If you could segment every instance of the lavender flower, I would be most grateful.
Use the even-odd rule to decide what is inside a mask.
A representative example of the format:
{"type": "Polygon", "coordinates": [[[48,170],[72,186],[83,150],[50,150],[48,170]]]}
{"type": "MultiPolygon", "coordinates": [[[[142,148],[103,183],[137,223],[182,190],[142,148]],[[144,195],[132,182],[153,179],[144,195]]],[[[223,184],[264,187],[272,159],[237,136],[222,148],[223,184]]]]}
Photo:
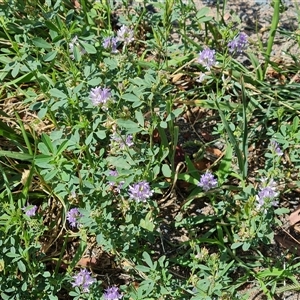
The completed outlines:
{"type": "Polygon", "coordinates": [[[78,219],[83,216],[79,211],[78,208],[72,208],[72,210],[71,208],[67,214],[67,219],[71,226],[74,227],[78,227],[78,219]]]}
{"type": "Polygon", "coordinates": [[[29,217],[35,216],[37,208],[39,208],[36,205],[32,206],[34,205],[27,204],[27,206],[23,207],[22,210],[26,212],[24,213],[29,217]]]}
{"type": "Polygon", "coordinates": [[[133,136],[132,135],[128,135],[126,138],[125,142],[128,147],[130,147],[134,145],[133,140],[133,136]]]}
{"type": "Polygon", "coordinates": [[[232,41],[228,43],[229,52],[234,53],[234,52],[238,53],[242,53],[246,48],[248,44],[248,37],[245,33],[241,33],[236,37],[232,40],[232,41]]]}
{"type": "Polygon", "coordinates": [[[207,171],[207,172],[200,177],[200,182],[199,180],[198,186],[202,188],[205,192],[218,186],[218,183],[216,179],[213,174],[207,171]]]}
{"type": "Polygon", "coordinates": [[[270,143],[271,148],[272,152],[278,155],[278,156],[282,156],[283,154],[283,153],[278,143],[279,142],[277,142],[273,140],[270,143]]]}
{"type": "Polygon", "coordinates": [[[216,63],[215,50],[212,50],[208,48],[203,50],[199,53],[198,62],[201,64],[208,70],[210,70],[211,67],[216,65],[216,63]]]}
{"type": "Polygon", "coordinates": [[[111,138],[111,145],[110,143],[111,148],[118,148],[122,150],[123,150],[127,147],[130,147],[134,145],[133,140],[133,136],[131,135],[124,136],[120,136],[115,133],[114,133],[110,136],[111,138]]]}
{"type": "Polygon", "coordinates": [[[260,181],[262,181],[262,184],[259,191],[257,197],[256,195],[257,202],[258,200],[257,208],[259,209],[262,207],[268,205],[266,204],[271,204],[272,206],[276,206],[279,204],[278,201],[273,200],[280,194],[277,191],[275,182],[272,178],[269,182],[267,182],[267,178],[264,178],[260,181]]]}
{"type": "Polygon", "coordinates": [[[153,192],[150,188],[150,186],[148,182],[146,181],[142,181],[140,182],[133,184],[135,185],[129,186],[129,195],[130,199],[136,200],[138,202],[146,202],[146,200],[150,198],[153,194],[153,192]]]}
{"type": "Polygon", "coordinates": [[[118,287],[110,287],[106,289],[104,295],[103,295],[105,300],[117,300],[122,298],[122,294],[119,293],[119,291],[118,287]]]}
{"type": "Polygon", "coordinates": [[[117,32],[117,36],[119,41],[122,41],[126,44],[128,44],[134,41],[134,34],[133,30],[132,30],[128,27],[124,25],[122,25],[122,26],[117,32]]]}
{"type": "Polygon", "coordinates": [[[101,104],[103,108],[106,108],[107,103],[111,100],[111,93],[110,89],[106,88],[97,87],[93,88],[92,87],[90,94],[90,98],[94,106],[97,106],[101,104]]]}
{"type": "Polygon", "coordinates": [[[78,274],[72,277],[74,280],[74,282],[72,284],[73,287],[79,287],[83,289],[83,292],[89,292],[89,288],[95,281],[96,283],[96,279],[91,277],[91,273],[86,270],[87,269],[82,269],[78,274]]]}
{"type": "Polygon", "coordinates": [[[108,37],[104,39],[102,45],[105,49],[109,50],[113,53],[117,53],[118,52],[117,49],[117,45],[118,39],[114,37],[108,37]]]}
{"type": "MultiPolygon", "coordinates": [[[[109,175],[109,176],[116,177],[118,176],[118,172],[115,170],[110,170],[109,175]]],[[[110,181],[109,184],[110,186],[114,186],[115,184],[115,182],[114,181],[110,181]]]]}
{"type": "MultiPolygon", "coordinates": [[[[115,190],[116,192],[120,193],[121,190],[125,182],[124,181],[120,181],[116,186],[116,182],[114,181],[109,181],[109,186],[115,190]]],[[[117,177],[119,175],[117,171],[115,170],[111,170],[109,173],[109,175],[113,177],[117,177]]]]}
{"type": "Polygon", "coordinates": [[[74,60],[75,58],[73,52],[74,54],[74,47],[77,46],[81,54],[82,55],[86,54],[86,53],[85,49],[82,48],[78,41],[78,37],[76,35],[71,41],[69,44],[69,51],[71,59],[74,60]]]}

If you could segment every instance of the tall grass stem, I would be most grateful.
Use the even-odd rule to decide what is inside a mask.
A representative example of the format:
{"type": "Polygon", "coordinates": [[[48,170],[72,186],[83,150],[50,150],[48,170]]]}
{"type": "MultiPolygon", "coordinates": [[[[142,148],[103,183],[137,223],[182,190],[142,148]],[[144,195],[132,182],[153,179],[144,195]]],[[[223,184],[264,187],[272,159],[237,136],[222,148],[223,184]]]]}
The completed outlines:
{"type": "Polygon", "coordinates": [[[280,10],[281,0],[274,0],[274,10],[272,18],[271,28],[270,30],[269,37],[267,45],[267,49],[265,55],[265,63],[263,72],[264,78],[270,61],[270,57],[274,43],[275,35],[278,27],[279,21],[280,10]]]}

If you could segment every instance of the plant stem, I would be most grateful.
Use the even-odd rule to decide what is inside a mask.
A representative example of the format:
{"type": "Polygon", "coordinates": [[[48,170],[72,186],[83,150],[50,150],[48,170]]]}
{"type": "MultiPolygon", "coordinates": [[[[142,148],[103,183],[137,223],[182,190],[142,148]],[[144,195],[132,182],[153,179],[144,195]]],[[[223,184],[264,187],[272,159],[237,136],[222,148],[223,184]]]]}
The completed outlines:
{"type": "Polygon", "coordinates": [[[275,0],[273,1],[274,5],[274,10],[272,18],[272,22],[270,31],[269,36],[266,53],[265,56],[265,63],[263,73],[263,77],[264,79],[267,69],[268,65],[270,61],[270,55],[273,47],[275,35],[276,33],[279,21],[280,8],[281,0],[275,0]]]}

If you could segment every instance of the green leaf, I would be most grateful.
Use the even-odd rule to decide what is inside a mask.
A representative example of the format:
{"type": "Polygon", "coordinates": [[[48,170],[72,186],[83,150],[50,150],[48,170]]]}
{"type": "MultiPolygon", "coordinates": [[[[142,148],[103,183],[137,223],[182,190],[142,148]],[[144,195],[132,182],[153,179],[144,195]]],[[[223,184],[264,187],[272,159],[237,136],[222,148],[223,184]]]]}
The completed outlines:
{"type": "Polygon", "coordinates": [[[144,260],[150,268],[154,268],[152,267],[154,266],[150,256],[147,252],[144,251],[142,255],[144,259],[144,260]]]}
{"type": "Polygon", "coordinates": [[[59,31],[60,30],[56,27],[57,26],[48,20],[45,20],[45,24],[49,29],[54,31],[58,33],[59,31]]]}
{"type": "Polygon", "coordinates": [[[43,60],[48,62],[54,60],[57,54],[57,51],[55,50],[53,51],[52,51],[46,54],[43,58],[43,60]]]}
{"type": "Polygon", "coordinates": [[[82,56],[81,49],[79,49],[79,46],[75,45],[73,49],[73,53],[75,61],[80,61],[82,56]]]}
{"type": "Polygon", "coordinates": [[[92,79],[87,82],[88,85],[93,86],[97,86],[101,84],[102,83],[102,79],[98,77],[96,77],[92,79]]]}
{"type": "Polygon", "coordinates": [[[21,289],[23,292],[27,291],[28,288],[27,283],[26,281],[22,284],[21,289]]]}
{"type": "Polygon", "coordinates": [[[5,86],[9,86],[17,84],[25,83],[29,83],[27,82],[31,81],[35,74],[33,70],[32,72],[28,73],[16,78],[15,80],[10,81],[5,84],[5,86]]]}
{"type": "Polygon", "coordinates": [[[231,246],[231,250],[232,248],[233,250],[238,248],[243,245],[243,242],[235,242],[237,243],[233,243],[231,246]]]}
{"type": "Polygon", "coordinates": [[[163,176],[167,178],[170,178],[172,174],[172,172],[168,164],[163,164],[161,169],[162,169],[163,176]]]}
{"type": "Polygon", "coordinates": [[[137,120],[139,125],[142,127],[144,127],[144,117],[141,111],[137,110],[135,112],[135,116],[137,120]]]}
{"type": "Polygon", "coordinates": [[[95,133],[98,138],[102,140],[106,138],[106,130],[100,130],[95,133]]]}
{"type": "Polygon", "coordinates": [[[244,241],[242,248],[243,251],[248,251],[251,246],[251,243],[245,242],[244,241]]]}
{"type": "Polygon", "coordinates": [[[56,153],[56,148],[54,147],[50,138],[48,135],[43,133],[41,137],[41,139],[43,142],[47,147],[51,153],[56,153]]]}
{"type": "Polygon", "coordinates": [[[131,120],[119,119],[117,120],[117,124],[121,127],[125,128],[128,134],[136,133],[142,131],[142,128],[139,127],[139,124],[136,123],[131,120]]]}
{"type": "Polygon", "coordinates": [[[11,73],[12,77],[15,78],[19,73],[20,67],[20,63],[17,62],[14,67],[11,73]]]}
{"type": "Polygon", "coordinates": [[[26,267],[24,263],[20,260],[17,262],[18,268],[20,271],[20,272],[25,273],[26,271],[26,267]]]}
{"type": "Polygon", "coordinates": [[[194,185],[197,185],[199,182],[199,180],[195,178],[188,174],[178,174],[178,179],[180,180],[184,180],[186,182],[190,183],[194,185]]]}
{"type": "Polygon", "coordinates": [[[134,94],[126,93],[128,94],[123,94],[122,97],[122,99],[132,102],[141,102],[139,98],[135,95],[134,94]]]}
{"type": "Polygon", "coordinates": [[[50,95],[54,97],[62,99],[66,99],[67,97],[67,95],[61,91],[55,88],[53,88],[49,90],[50,95]]]}
{"type": "Polygon", "coordinates": [[[257,56],[253,53],[252,54],[250,51],[248,56],[252,64],[253,68],[256,72],[256,79],[260,81],[264,80],[263,79],[263,71],[261,67],[261,64],[257,56]]]}
{"type": "Polygon", "coordinates": [[[141,272],[146,273],[150,271],[150,268],[145,266],[139,265],[138,265],[134,268],[137,270],[141,272]]]}
{"type": "Polygon", "coordinates": [[[43,154],[39,155],[38,154],[35,158],[35,164],[40,167],[42,168],[49,169],[47,168],[51,168],[53,167],[50,163],[52,160],[52,156],[43,154]]]}
{"type": "MultiPolygon", "coordinates": [[[[230,127],[230,124],[233,124],[228,122],[220,106],[221,101],[219,99],[215,99],[215,103],[217,107],[223,124],[227,132],[229,139],[231,143],[234,147],[235,152],[238,159],[239,171],[240,169],[241,174],[243,179],[245,179],[245,167],[247,162],[246,162],[243,154],[239,146],[239,142],[236,138],[234,134],[234,133],[230,127]]],[[[213,97],[216,97],[214,96],[216,95],[212,94],[213,97]]]]}
{"type": "Polygon", "coordinates": [[[50,156],[51,154],[51,153],[48,148],[44,143],[39,143],[38,146],[39,151],[43,154],[46,155],[50,156]]]}
{"type": "Polygon", "coordinates": [[[33,155],[26,153],[10,151],[0,150],[0,157],[3,156],[9,157],[15,159],[25,161],[31,161],[33,159],[33,155]]]}
{"type": "Polygon", "coordinates": [[[274,211],[275,214],[280,215],[286,214],[290,213],[290,209],[282,207],[283,208],[279,208],[274,211]]]}
{"type": "Polygon", "coordinates": [[[51,169],[53,170],[48,170],[50,171],[46,173],[44,177],[44,179],[47,183],[48,182],[53,178],[55,177],[58,172],[58,169],[51,169]]]}
{"type": "Polygon", "coordinates": [[[278,277],[282,276],[282,275],[286,270],[279,268],[281,269],[274,267],[271,268],[273,269],[266,269],[259,272],[258,273],[256,276],[260,279],[265,278],[272,276],[274,277],[278,277]]]}
{"type": "Polygon", "coordinates": [[[132,168],[131,164],[129,164],[127,160],[122,157],[118,156],[120,157],[108,157],[107,160],[111,165],[119,168],[128,170],[132,168]]]}
{"type": "Polygon", "coordinates": [[[57,151],[56,155],[59,155],[60,154],[70,145],[69,140],[64,140],[58,148],[57,151]]]}
{"type": "Polygon", "coordinates": [[[45,271],[42,275],[44,278],[48,278],[51,277],[51,273],[49,271],[45,271]]]}
{"type": "Polygon", "coordinates": [[[295,116],[293,120],[293,126],[292,124],[293,129],[293,133],[294,131],[296,133],[298,130],[299,121],[299,117],[297,116],[295,116]]]}
{"type": "Polygon", "coordinates": [[[164,121],[161,121],[160,123],[160,127],[164,129],[166,129],[168,125],[168,123],[164,121]]]}
{"type": "Polygon", "coordinates": [[[203,23],[211,20],[212,18],[211,16],[207,16],[209,13],[210,9],[208,7],[204,7],[198,11],[196,15],[196,17],[200,23],[203,23]]]}
{"type": "Polygon", "coordinates": [[[220,163],[219,168],[217,172],[218,180],[220,184],[221,185],[222,185],[232,169],[232,160],[233,150],[231,146],[232,145],[228,143],[226,146],[226,151],[224,156],[220,163]]]}
{"type": "Polygon", "coordinates": [[[80,43],[86,51],[86,52],[90,54],[94,54],[98,52],[97,51],[96,48],[92,45],[88,43],[80,41],[80,43]]]}
{"type": "Polygon", "coordinates": [[[74,254],[73,259],[69,266],[72,270],[73,269],[82,257],[82,256],[84,253],[86,249],[87,245],[86,241],[85,241],[82,239],[80,239],[80,242],[77,248],[75,255],[74,254]]]}
{"type": "Polygon", "coordinates": [[[178,108],[174,110],[167,116],[166,121],[168,121],[173,120],[177,117],[183,112],[183,108],[178,108]]]}
{"type": "Polygon", "coordinates": [[[37,38],[33,38],[32,41],[35,46],[39,48],[47,49],[51,49],[52,47],[52,45],[47,42],[43,39],[39,37],[35,37],[37,38]]]}
{"type": "Polygon", "coordinates": [[[141,219],[140,224],[141,227],[151,232],[153,232],[155,227],[154,223],[153,222],[152,211],[150,210],[147,214],[145,218],[146,219],[141,219]]]}

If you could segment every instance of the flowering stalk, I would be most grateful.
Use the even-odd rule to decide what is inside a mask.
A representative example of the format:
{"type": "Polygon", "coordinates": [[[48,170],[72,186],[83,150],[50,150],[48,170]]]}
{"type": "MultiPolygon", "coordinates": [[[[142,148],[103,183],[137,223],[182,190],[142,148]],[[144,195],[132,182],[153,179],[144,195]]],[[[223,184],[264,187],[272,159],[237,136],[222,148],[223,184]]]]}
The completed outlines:
{"type": "Polygon", "coordinates": [[[248,44],[248,36],[244,33],[242,32],[230,42],[228,44],[229,52],[233,53],[237,53],[239,54],[243,52],[246,48],[248,44]]]}
{"type": "Polygon", "coordinates": [[[22,208],[22,209],[28,217],[32,217],[35,216],[36,212],[38,207],[35,205],[26,204],[28,205],[22,208]]]}
{"type": "Polygon", "coordinates": [[[267,208],[271,205],[272,206],[276,206],[278,205],[278,201],[274,200],[279,194],[277,191],[277,186],[274,180],[270,179],[268,183],[267,178],[263,178],[262,180],[262,184],[259,189],[258,195],[256,196],[257,204],[257,209],[259,210],[263,207],[267,208]]]}
{"type": "Polygon", "coordinates": [[[150,188],[150,186],[148,182],[144,180],[144,181],[139,182],[134,184],[131,186],[129,186],[129,195],[130,199],[134,200],[138,202],[145,202],[153,195],[153,191],[150,188]]]}
{"type": "Polygon", "coordinates": [[[72,210],[71,208],[67,214],[67,219],[71,226],[71,227],[75,228],[78,227],[79,223],[78,221],[82,215],[79,211],[78,208],[72,208],[72,210]]]}
{"type": "Polygon", "coordinates": [[[204,66],[207,70],[211,70],[209,69],[217,64],[216,63],[215,50],[212,50],[208,48],[199,52],[198,62],[204,66]]]}
{"type": "Polygon", "coordinates": [[[118,287],[113,287],[115,286],[111,287],[110,287],[106,289],[104,294],[103,296],[105,300],[118,300],[122,298],[122,294],[118,292],[120,291],[119,290],[118,287]]]}
{"type": "Polygon", "coordinates": [[[199,180],[198,186],[200,187],[206,192],[218,186],[218,184],[217,180],[214,176],[213,174],[208,171],[200,177],[200,182],[199,180]]]}
{"type": "Polygon", "coordinates": [[[73,287],[79,287],[83,289],[81,290],[85,293],[89,292],[89,289],[91,285],[95,282],[96,282],[96,279],[91,277],[91,273],[86,270],[87,269],[82,269],[79,273],[73,276],[74,281],[72,284],[73,287]]]}

